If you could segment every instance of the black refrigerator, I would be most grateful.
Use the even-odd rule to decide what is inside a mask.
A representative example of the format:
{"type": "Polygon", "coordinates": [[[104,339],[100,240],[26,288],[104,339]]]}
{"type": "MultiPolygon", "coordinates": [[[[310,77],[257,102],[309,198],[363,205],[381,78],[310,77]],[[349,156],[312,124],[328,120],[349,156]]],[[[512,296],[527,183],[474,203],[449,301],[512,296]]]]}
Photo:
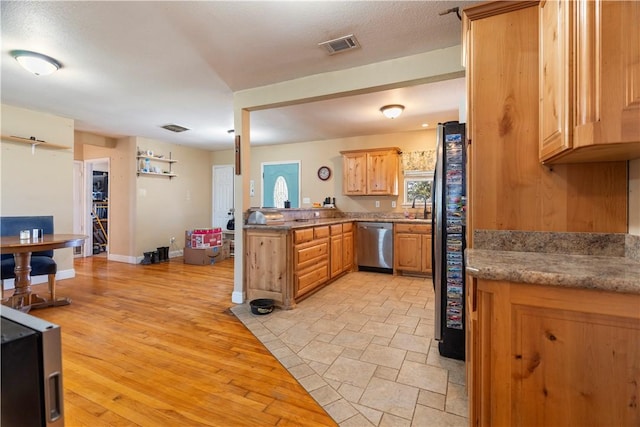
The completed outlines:
{"type": "Polygon", "coordinates": [[[436,163],[432,196],[433,225],[432,230],[432,271],[435,296],[435,339],[439,341],[439,352],[443,356],[460,360],[465,359],[465,309],[464,305],[465,287],[465,270],[463,253],[465,248],[465,207],[466,203],[465,190],[466,181],[465,172],[465,125],[458,122],[447,122],[437,126],[436,163]]]}

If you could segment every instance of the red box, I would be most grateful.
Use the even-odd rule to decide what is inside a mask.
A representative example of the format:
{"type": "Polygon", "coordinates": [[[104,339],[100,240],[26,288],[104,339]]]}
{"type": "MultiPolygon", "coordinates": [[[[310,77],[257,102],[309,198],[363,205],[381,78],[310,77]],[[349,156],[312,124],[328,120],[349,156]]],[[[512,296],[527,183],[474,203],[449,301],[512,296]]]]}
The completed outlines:
{"type": "MultiPolygon", "coordinates": [[[[195,229],[190,232],[190,240],[184,242],[187,244],[184,246],[190,247],[196,249],[206,248],[217,247],[222,245],[222,232],[221,228],[209,228],[205,229],[204,228],[200,229],[195,229]]],[[[189,234],[189,232],[187,232],[187,237],[189,234]]]]}

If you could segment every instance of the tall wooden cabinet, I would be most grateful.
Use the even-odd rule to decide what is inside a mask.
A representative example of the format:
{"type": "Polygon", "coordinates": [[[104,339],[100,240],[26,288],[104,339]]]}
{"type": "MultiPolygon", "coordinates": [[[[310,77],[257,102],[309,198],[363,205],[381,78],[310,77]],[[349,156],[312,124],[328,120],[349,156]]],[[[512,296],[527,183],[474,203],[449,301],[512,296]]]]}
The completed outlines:
{"type": "Polygon", "coordinates": [[[399,157],[400,149],[396,147],[390,148],[382,148],[370,150],[359,150],[341,151],[343,158],[343,194],[352,196],[355,195],[398,195],[398,187],[399,157]]]}
{"type": "Polygon", "coordinates": [[[640,17],[640,3],[636,1],[552,0],[540,2],[539,13],[540,24],[539,31],[540,160],[547,162],[577,162],[611,160],[622,160],[640,158],[640,32],[637,28],[640,17]]]}
{"type": "Polygon", "coordinates": [[[469,103],[467,133],[468,140],[467,235],[468,246],[473,247],[473,231],[478,229],[588,232],[627,232],[627,170],[625,161],[552,165],[542,165],[539,159],[538,32],[539,2],[491,2],[464,9],[465,51],[469,103]]]}

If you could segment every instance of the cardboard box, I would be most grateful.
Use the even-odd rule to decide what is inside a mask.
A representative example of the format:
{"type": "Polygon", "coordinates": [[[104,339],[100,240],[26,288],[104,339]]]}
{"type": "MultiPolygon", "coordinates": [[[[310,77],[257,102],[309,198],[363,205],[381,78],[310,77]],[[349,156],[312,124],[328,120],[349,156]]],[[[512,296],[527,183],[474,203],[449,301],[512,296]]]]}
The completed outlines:
{"type": "Polygon", "coordinates": [[[183,252],[184,264],[201,265],[208,265],[212,263],[214,259],[214,253],[212,248],[193,248],[185,247],[183,252]]]}

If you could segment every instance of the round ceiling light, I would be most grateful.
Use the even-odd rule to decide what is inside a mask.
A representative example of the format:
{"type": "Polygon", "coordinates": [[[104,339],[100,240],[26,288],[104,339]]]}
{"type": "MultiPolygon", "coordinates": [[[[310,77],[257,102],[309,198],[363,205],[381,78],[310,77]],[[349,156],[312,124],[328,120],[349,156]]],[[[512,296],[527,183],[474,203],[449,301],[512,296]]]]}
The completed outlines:
{"type": "Polygon", "coordinates": [[[394,104],[392,105],[387,105],[380,108],[380,110],[385,117],[392,119],[397,118],[403,111],[405,107],[402,105],[398,104],[394,104]]]}
{"type": "Polygon", "coordinates": [[[38,76],[45,76],[51,74],[63,66],[54,59],[45,55],[36,52],[21,50],[15,50],[10,52],[11,54],[22,67],[28,71],[38,76]]]}

